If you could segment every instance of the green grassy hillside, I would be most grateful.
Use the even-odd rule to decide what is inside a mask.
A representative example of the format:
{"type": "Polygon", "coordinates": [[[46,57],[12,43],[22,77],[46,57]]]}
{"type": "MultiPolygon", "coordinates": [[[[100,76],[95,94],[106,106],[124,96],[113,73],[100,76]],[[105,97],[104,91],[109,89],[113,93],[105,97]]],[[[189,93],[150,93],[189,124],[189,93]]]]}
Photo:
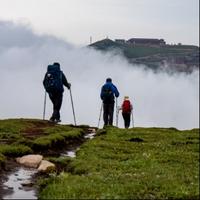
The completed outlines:
{"type": "Polygon", "coordinates": [[[123,129],[109,127],[104,130],[99,130],[96,138],[87,142],[81,146],[77,153],[77,157],[73,159],[68,165],[68,171],[52,177],[45,181],[41,184],[40,199],[58,199],[62,198],[67,199],[165,199],[169,198],[176,199],[199,199],[199,129],[180,131],[173,128],[136,128],[127,130],[123,129]]]}
{"type": "Polygon", "coordinates": [[[198,48],[197,46],[187,45],[175,45],[157,46],[145,46],[139,45],[135,46],[131,46],[125,43],[123,44],[115,42],[109,39],[103,39],[105,40],[98,41],[88,46],[93,47],[99,50],[109,50],[118,49],[122,51],[126,57],[130,58],[134,58],[143,57],[149,56],[157,54],[165,54],[163,55],[170,54],[182,54],[194,52],[198,50],[198,48]]]}
{"type": "Polygon", "coordinates": [[[190,72],[194,69],[199,68],[199,47],[190,45],[173,45],[155,46],[151,46],[137,45],[133,46],[126,43],[120,43],[113,41],[109,39],[103,39],[105,40],[98,41],[88,46],[98,50],[105,51],[111,51],[115,50],[119,51],[127,58],[130,63],[135,64],[144,64],[149,67],[153,69],[157,69],[158,68],[165,63],[168,63],[171,69],[177,71],[181,71],[190,72]]]}

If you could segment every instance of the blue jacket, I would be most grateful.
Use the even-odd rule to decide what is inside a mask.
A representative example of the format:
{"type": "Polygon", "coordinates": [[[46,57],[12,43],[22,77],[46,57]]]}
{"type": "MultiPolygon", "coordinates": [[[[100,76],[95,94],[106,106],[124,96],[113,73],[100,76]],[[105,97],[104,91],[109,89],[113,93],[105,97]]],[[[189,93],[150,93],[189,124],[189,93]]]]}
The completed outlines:
{"type": "Polygon", "coordinates": [[[114,103],[114,96],[117,97],[119,97],[119,92],[116,86],[111,82],[107,82],[102,86],[101,91],[101,92],[100,96],[104,103],[114,103]],[[113,95],[113,100],[112,98],[111,102],[105,102],[104,97],[104,92],[103,92],[105,87],[110,87],[112,91],[113,95]]]}

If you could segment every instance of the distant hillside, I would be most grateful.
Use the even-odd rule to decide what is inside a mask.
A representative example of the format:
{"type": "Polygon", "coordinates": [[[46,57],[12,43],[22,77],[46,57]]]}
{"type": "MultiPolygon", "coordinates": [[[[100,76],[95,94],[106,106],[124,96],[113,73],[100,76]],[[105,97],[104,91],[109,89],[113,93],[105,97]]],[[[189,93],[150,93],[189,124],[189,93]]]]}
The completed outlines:
{"type": "Polygon", "coordinates": [[[155,45],[131,45],[125,42],[119,42],[113,41],[109,39],[103,39],[105,40],[98,41],[88,46],[92,47],[98,50],[105,51],[109,51],[118,50],[127,58],[130,63],[135,64],[144,64],[148,67],[155,70],[166,68],[172,71],[186,72],[190,72],[194,70],[199,68],[199,47],[190,45],[161,45],[163,46],[155,45]]]}

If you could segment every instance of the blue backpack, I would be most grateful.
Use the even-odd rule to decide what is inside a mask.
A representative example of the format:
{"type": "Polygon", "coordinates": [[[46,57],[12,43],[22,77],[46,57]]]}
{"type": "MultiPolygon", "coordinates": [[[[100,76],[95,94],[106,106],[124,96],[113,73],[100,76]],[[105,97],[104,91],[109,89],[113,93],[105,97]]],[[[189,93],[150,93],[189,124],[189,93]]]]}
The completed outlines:
{"type": "Polygon", "coordinates": [[[106,103],[112,103],[114,100],[114,95],[112,87],[113,86],[109,84],[105,84],[102,89],[103,102],[106,103]]]}
{"type": "Polygon", "coordinates": [[[46,91],[49,93],[59,92],[63,92],[62,74],[62,71],[61,71],[59,66],[53,65],[48,65],[47,71],[45,75],[45,77],[43,83],[46,91]]]}

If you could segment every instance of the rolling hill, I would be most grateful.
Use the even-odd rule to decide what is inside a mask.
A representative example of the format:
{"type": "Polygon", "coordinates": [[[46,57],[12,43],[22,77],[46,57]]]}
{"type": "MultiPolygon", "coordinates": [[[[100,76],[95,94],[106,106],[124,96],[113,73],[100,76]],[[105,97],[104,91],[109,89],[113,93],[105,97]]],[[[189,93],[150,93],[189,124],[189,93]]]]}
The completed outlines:
{"type": "Polygon", "coordinates": [[[156,70],[165,69],[171,72],[185,72],[189,73],[196,69],[199,69],[199,47],[191,45],[161,45],[163,46],[155,45],[131,45],[126,42],[122,43],[118,42],[108,39],[103,39],[105,40],[98,41],[89,45],[91,47],[101,51],[108,52],[120,52],[131,64],[144,65],[151,69],[156,70]]]}

